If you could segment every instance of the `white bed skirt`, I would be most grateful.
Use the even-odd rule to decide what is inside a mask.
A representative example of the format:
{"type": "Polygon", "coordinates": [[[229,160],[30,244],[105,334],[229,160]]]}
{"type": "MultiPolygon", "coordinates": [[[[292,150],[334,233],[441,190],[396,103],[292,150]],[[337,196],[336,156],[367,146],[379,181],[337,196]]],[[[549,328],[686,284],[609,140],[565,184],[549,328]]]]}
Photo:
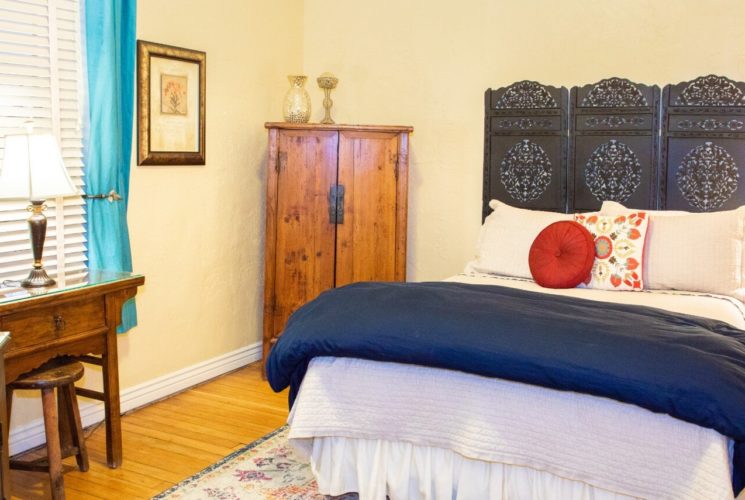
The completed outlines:
{"type": "Polygon", "coordinates": [[[634,498],[595,487],[579,481],[559,477],[551,473],[518,466],[469,459],[449,450],[400,442],[368,439],[335,437],[320,437],[307,439],[293,439],[293,444],[310,458],[312,468],[317,480],[320,494],[339,495],[349,492],[358,492],[361,500],[385,500],[386,495],[392,500],[520,500],[531,499],[554,500],[626,500],[634,498]]]}

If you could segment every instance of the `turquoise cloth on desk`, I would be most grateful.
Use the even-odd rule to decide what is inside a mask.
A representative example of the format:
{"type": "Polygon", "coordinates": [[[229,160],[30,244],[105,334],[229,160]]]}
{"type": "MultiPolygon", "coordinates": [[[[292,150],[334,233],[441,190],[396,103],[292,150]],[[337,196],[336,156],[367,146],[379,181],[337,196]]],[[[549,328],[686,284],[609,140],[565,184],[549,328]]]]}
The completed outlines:
{"type": "MultiPolygon", "coordinates": [[[[136,38],[136,0],[87,0],[84,7],[85,42],[89,96],[89,126],[85,154],[85,192],[89,194],[107,193],[113,188],[123,197],[122,201],[113,203],[100,199],[87,199],[88,263],[89,269],[103,269],[119,271],[132,271],[132,260],[126,214],[128,203],[133,115],[136,38]]],[[[124,304],[119,333],[125,332],[137,324],[135,303],[133,299],[124,304]]]]}

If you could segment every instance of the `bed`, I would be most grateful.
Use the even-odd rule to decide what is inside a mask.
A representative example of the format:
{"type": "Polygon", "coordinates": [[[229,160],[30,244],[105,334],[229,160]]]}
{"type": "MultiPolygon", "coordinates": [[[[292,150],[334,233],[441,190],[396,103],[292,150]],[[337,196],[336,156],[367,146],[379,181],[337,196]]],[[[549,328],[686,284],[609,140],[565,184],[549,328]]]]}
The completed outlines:
{"type": "MultiPolygon", "coordinates": [[[[290,440],[308,456],[322,494],[334,495],[358,491],[361,499],[590,499],[671,498],[733,499],[741,485],[732,479],[742,470],[742,417],[745,401],[745,309],[742,302],[745,211],[736,209],[745,199],[735,188],[718,206],[666,189],[671,181],[682,182],[671,166],[686,155],[674,153],[680,148],[696,151],[697,141],[724,140],[720,132],[702,128],[697,132],[668,130],[678,113],[715,120],[714,113],[745,113],[740,100],[734,111],[707,103],[692,108],[691,86],[722,84],[700,79],[665,88],[635,87],[650,105],[596,106],[599,86],[614,85],[634,94],[624,82],[608,80],[572,90],[571,101],[564,89],[523,82],[487,93],[484,179],[485,221],[479,246],[480,255],[463,273],[435,286],[427,311],[457,309],[416,323],[416,314],[406,324],[406,334],[421,340],[416,351],[407,352],[404,336],[396,337],[383,304],[369,324],[380,324],[379,335],[371,336],[363,316],[349,311],[345,324],[360,323],[364,336],[350,350],[341,320],[339,337],[328,336],[310,348],[312,340],[293,330],[293,323],[308,328],[324,312],[325,295],[297,312],[269,358],[268,376],[275,390],[291,385],[290,440]],[[627,203],[651,215],[644,253],[645,283],[657,285],[641,292],[584,288],[548,289],[536,285],[520,258],[537,231],[526,228],[572,217],[579,208],[614,217],[628,209],[620,204],[593,202],[578,188],[587,163],[577,122],[608,125],[590,138],[615,146],[621,136],[609,116],[630,116],[648,116],[653,131],[635,130],[650,148],[649,164],[640,164],[641,189],[629,194],[627,203]],[[494,364],[482,364],[478,342],[464,346],[464,359],[451,360],[447,349],[470,334],[469,318],[480,313],[469,309],[462,318],[467,331],[459,330],[458,316],[469,305],[456,297],[464,293],[500,294],[497,302],[511,304],[513,315],[526,323],[543,314],[558,326],[578,322],[586,353],[564,352],[577,338],[557,335],[548,350],[557,362],[537,354],[525,363],[545,362],[538,371],[524,372],[510,364],[542,349],[546,335],[491,347],[497,340],[481,337],[487,350],[502,351],[494,364]],[[546,196],[520,201],[529,180],[503,182],[508,143],[521,147],[523,164],[531,140],[558,155],[548,175],[561,181],[545,183],[546,196]],[[598,345],[610,367],[598,380],[591,371],[563,373],[559,361],[582,357],[580,365],[601,372],[602,364],[594,366],[596,347],[586,342],[588,329],[601,330],[606,327],[630,342],[631,353],[598,345]],[[653,328],[661,321],[667,325],[660,343],[651,345],[635,329],[653,328]],[[704,339],[723,343],[704,354],[705,362],[693,361],[704,339]],[[704,236],[683,246],[672,241],[683,230],[704,236]],[[655,211],[660,208],[718,212],[704,215],[655,211]],[[694,258],[704,273],[674,265],[694,258]],[[685,381],[688,365],[674,362],[691,359],[691,380],[685,381]],[[525,214],[494,199],[531,209],[525,214]],[[650,315],[637,325],[622,319],[650,315]],[[646,347],[658,358],[642,361],[646,347]],[[317,354],[300,359],[297,354],[306,350],[317,354]],[[599,318],[583,323],[590,310],[599,318]],[[386,344],[396,346],[393,353],[384,353],[386,344]],[[528,118],[539,129],[526,130],[528,118]],[[554,136],[539,127],[556,128],[554,136]],[[663,108],[656,106],[662,93],[663,108]]],[[[391,285],[366,297],[391,295],[405,302],[412,285],[400,291],[391,285]]],[[[729,135],[732,162],[741,161],[742,137],[729,135]]],[[[326,304],[331,312],[353,293],[365,291],[363,287],[333,292],[340,302],[326,304]]],[[[508,324],[510,309],[484,319],[508,324]]],[[[388,304],[391,316],[405,315],[407,305],[388,304]]],[[[315,325],[318,334],[333,325],[334,318],[315,325]]]]}

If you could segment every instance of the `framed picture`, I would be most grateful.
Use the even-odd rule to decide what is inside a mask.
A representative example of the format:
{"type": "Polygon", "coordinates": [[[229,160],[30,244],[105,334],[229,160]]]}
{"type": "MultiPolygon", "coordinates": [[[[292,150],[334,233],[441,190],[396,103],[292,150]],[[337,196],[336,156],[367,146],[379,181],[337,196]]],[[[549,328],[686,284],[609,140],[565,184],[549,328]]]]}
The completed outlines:
{"type": "Polygon", "coordinates": [[[205,119],[206,53],[182,48],[138,40],[137,45],[137,68],[138,72],[137,89],[138,119],[138,165],[205,165],[205,119]]]}

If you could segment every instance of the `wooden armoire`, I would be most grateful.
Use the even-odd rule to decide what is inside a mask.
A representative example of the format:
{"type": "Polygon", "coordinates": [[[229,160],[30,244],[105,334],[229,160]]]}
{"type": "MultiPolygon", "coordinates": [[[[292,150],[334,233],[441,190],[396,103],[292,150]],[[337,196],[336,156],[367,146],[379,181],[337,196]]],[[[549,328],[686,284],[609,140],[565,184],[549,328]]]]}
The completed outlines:
{"type": "Polygon", "coordinates": [[[325,290],[358,281],[404,281],[406,264],[408,140],[412,127],[402,126],[266,123],[269,134],[267,173],[263,350],[264,361],[273,342],[281,333],[289,316],[298,308],[325,290]]]}

